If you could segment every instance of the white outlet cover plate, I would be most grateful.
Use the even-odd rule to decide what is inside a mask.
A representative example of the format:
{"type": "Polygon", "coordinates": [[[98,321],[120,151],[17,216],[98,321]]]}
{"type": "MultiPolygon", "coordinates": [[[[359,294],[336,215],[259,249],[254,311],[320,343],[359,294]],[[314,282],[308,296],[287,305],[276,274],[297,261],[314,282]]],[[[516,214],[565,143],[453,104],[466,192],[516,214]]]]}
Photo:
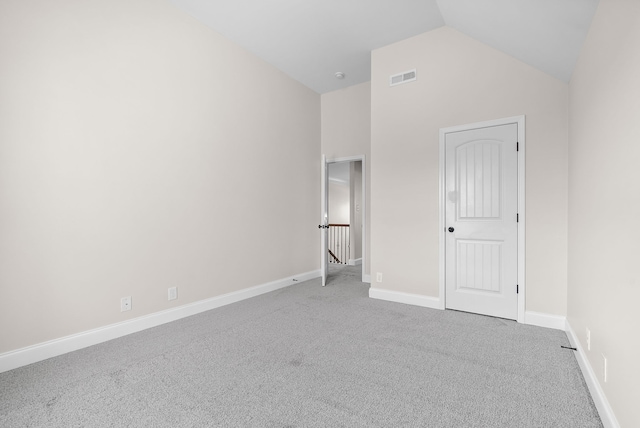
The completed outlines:
{"type": "Polygon", "coordinates": [[[131,310],[131,305],[132,307],[131,301],[131,297],[129,296],[127,297],[125,297],[121,298],[121,312],[127,311],[131,310]]]}

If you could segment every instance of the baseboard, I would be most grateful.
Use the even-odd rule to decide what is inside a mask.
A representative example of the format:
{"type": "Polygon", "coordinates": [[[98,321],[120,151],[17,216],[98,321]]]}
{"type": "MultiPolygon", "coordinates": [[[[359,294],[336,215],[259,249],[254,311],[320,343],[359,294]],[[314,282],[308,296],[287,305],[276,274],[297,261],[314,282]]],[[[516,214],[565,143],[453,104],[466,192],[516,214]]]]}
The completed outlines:
{"type": "Polygon", "coordinates": [[[364,274],[362,277],[362,282],[371,284],[371,276],[367,274],[364,274]]]}
{"type": "Polygon", "coordinates": [[[584,353],[580,343],[568,320],[566,320],[565,329],[569,341],[573,347],[578,350],[574,352],[586,383],[603,424],[605,428],[621,428],[610,405],[602,389],[594,371],[584,353]]]}
{"type": "Polygon", "coordinates": [[[387,290],[375,288],[369,288],[369,297],[371,298],[389,301],[414,305],[424,307],[435,309],[443,309],[439,298],[408,293],[387,290]]]}
{"type": "Polygon", "coordinates": [[[253,297],[321,276],[321,272],[317,270],[289,277],[192,303],[118,323],[109,325],[12,351],[0,354],[0,373],[80,349],[107,341],[193,315],[233,303],[253,297]]]}
{"type": "Polygon", "coordinates": [[[357,258],[359,259],[349,259],[348,264],[352,266],[361,265],[362,263],[362,258],[357,258]]]}
{"type": "Polygon", "coordinates": [[[525,324],[548,328],[560,330],[565,330],[566,324],[566,317],[564,316],[553,315],[549,314],[530,311],[525,311],[525,324]]]}

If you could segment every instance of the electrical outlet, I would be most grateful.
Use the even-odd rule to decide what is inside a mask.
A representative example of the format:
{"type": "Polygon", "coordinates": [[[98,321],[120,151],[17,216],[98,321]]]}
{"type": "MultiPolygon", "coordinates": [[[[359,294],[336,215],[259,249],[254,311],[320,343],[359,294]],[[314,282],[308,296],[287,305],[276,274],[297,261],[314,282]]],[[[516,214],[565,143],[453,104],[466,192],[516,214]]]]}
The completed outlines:
{"type": "Polygon", "coordinates": [[[607,382],[608,378],[608,363],[607,358],[603,355],[602,354],[603,360],[603,378],[605,383],[607,382]]]}
{"type": "Polygon", "coordinates": [[[379,272],[377,273],[376,274],[376,282],[381,283],[382,283],[383,279],[383,274],[379,272]]]}
{"type": "Polygon", "coordinates": [[[587,350],[590,351],[591,349],[591,340],[590,331],[587,327],[586,332],[586,336],[587,350]]]}
{"type": "Polygon", "coordinates": [[[132,306],[131,296],[129,296],[121,298],[121,312],[127,311],[131,310],[132,306]]]}
{"type": "Polygon", "coordinates": [[[168,288],[168,301],[177,299],[177,287],[172,287],[168,288]]]}

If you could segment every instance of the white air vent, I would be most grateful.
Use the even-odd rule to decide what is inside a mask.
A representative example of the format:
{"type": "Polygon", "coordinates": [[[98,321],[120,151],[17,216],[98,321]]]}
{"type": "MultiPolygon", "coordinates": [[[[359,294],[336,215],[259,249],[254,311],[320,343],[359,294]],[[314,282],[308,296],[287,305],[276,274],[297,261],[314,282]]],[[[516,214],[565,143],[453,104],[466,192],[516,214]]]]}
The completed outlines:
{"type": "Polygon", "coordinates": [[[390,76],[390,86],[393,86],[414,81],[417,79],[416,69],[408,71],[390,76]]]}

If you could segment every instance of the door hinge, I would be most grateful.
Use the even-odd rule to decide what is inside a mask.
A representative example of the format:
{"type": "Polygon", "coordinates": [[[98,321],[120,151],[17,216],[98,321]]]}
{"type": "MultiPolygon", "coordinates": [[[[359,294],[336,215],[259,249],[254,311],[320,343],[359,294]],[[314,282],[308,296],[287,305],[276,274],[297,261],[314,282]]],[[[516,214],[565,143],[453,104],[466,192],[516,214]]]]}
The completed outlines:
{"type": "Polygon", "coordinates": [[[519,286],[517,283],[516,288],[516,293],[519,294],[519,286]]]}
{"type": "Polygon", "coordinates": [[[517,142],[516,145],[517,151],[519,151],[519,142],[517,142]]]}
{"type": "Polygon", "coordinates": [[[519,213],[517,213],[517,222],[519,222],[519,213]]]}

